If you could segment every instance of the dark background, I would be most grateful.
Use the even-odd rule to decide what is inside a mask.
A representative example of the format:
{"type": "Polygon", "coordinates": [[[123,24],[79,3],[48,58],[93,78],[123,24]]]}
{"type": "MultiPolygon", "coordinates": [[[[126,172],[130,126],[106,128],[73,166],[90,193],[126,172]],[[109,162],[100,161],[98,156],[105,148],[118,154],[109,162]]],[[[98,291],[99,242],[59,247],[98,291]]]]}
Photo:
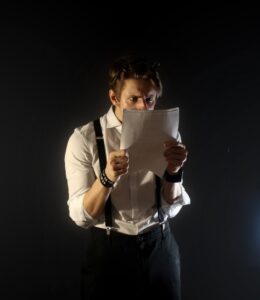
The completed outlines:
{"type": "Polygon", "coordinates": [[[171,223],[180,247],[182,258],[182,284],[184,300],[225,300],[260,299],[260,240],[259,111],[260,57],[259,20],[253,9],[235,6],[216,9],[193,7],[177,7],[173,2],[171,7],[150,5],[143,11],[137,4],[126,2],[108,9],[98,4],[96,8],[74,4],[5,5],[0,11],[1,141],[1,218],[0,283],[1,299],[79,299],[79,272],[84,230],[77,226],[69,219],[67,207],[67,189],[64,168],[64,154],[67,141],[74,128],[87,122],[106,112],[109,107],[106,81],[107,69],[112,59],[127,52],[137,52],[160,61],[164,93],[158,108],[180,107],[180,129],[183,140],[189,150],[189,159],[185,167],[185,186],[191,198],[192,204],[183,208],[171,223]]]}

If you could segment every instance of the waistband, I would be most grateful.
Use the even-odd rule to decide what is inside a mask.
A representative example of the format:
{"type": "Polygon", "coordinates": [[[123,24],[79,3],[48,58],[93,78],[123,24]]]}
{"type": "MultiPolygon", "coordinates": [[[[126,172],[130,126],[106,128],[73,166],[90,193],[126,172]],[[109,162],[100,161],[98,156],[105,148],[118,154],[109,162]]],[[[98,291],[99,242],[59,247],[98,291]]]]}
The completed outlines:
{"type": "Polygon", "coordinates": [[[166,232],[170,231],[170,226],[168,221],[164,222],[166,223],[156,225],[149,230],[139,234],[135,235],[130,235],[119,232],[112,229],[108,231],[108,230],[103,229],[96,227],[92,227],[92,231],[96,232],[97,233],[106,235],[111,238],[119,239],[138,240],[138,241],[156,238],[158,238],[164,235],[165,235],[166,232]]]}

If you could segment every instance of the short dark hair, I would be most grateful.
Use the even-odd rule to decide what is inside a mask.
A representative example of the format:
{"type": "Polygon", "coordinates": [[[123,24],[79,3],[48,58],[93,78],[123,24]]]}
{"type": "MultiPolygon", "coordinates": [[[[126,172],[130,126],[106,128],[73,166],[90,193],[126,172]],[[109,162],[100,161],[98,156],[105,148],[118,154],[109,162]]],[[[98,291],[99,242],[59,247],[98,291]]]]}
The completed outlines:
{"type": "Polygon", "coordinates": [[[114,61],[111,66],[109,70],[109,88],[115,91],[118,98],[120,96],[123,88],[125,79],[144,79],[151,80],[158,93],[158,97],[162,96],[162,89],[163,89],[161,81],[158,70],[160,63],[156,62],[152,62],[142,57],[130,56],[122,56],[114,61]]]}

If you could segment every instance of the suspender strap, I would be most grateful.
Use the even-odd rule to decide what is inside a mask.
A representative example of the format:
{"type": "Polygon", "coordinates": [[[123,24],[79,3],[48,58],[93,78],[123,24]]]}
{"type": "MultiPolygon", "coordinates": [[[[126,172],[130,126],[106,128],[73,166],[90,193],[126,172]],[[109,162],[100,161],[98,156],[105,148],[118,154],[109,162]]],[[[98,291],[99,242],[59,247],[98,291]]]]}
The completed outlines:
{"type": "MultiPolygon", "coordinates": [[[[106,166],[106,157],[104,141],[100,121],[99,119],[98,119],[93,122],[94,124],[94,131],[95,129],[97,147],[99,160],[100,166],[100,171],[104,170],[106,166]]],[[[107,229],[110,229],[112,226],[112,204],[111,197],[109,196],[105,205],[105,222],[107,229]]]]}
{"type": "Polygon", "coordinates": [[[103,135],[99,119],[98,119],[94,121],[94,127],[96,138],[98,153],[99,160],[100,164],[100,171],[102,171],[106,166],[106,159],[105,148],[104,144],[103,135]]]}
{"type": "Polygon", "coordinates": [[[160,223],[163,223],[164,222],[164,218],[163,213],[161,207],[161,180],[159,176],[155,175],[156,187],[156,192],[155,190],[156,196],[156,202],[158,213],[158,219],[160,223]]]}

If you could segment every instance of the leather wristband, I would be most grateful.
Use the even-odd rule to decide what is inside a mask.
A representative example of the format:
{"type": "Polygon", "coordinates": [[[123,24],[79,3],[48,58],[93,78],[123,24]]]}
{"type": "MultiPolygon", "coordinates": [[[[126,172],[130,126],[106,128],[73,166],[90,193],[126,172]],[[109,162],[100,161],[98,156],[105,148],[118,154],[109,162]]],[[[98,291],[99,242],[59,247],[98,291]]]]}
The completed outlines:
{"type": "Polygon", "coordinates": [[[168,182],[174,183],[179,182],[181,182],[183,177],[183,168],[180,168],[178,172],[175,174],[170,174],[166,169],[165,172],[163,176],[164,179],[168,182]]]}
{"type": "Polygon", "coordinates": [[[101,173],[99,179],[100,177],[100,181],[102,184],[103,185],[108,188],[109,188],[113,187],[114,183],[114,182],[110,180],[107,176],[105,172],[105,171],[104,169],[101,173]]]}

